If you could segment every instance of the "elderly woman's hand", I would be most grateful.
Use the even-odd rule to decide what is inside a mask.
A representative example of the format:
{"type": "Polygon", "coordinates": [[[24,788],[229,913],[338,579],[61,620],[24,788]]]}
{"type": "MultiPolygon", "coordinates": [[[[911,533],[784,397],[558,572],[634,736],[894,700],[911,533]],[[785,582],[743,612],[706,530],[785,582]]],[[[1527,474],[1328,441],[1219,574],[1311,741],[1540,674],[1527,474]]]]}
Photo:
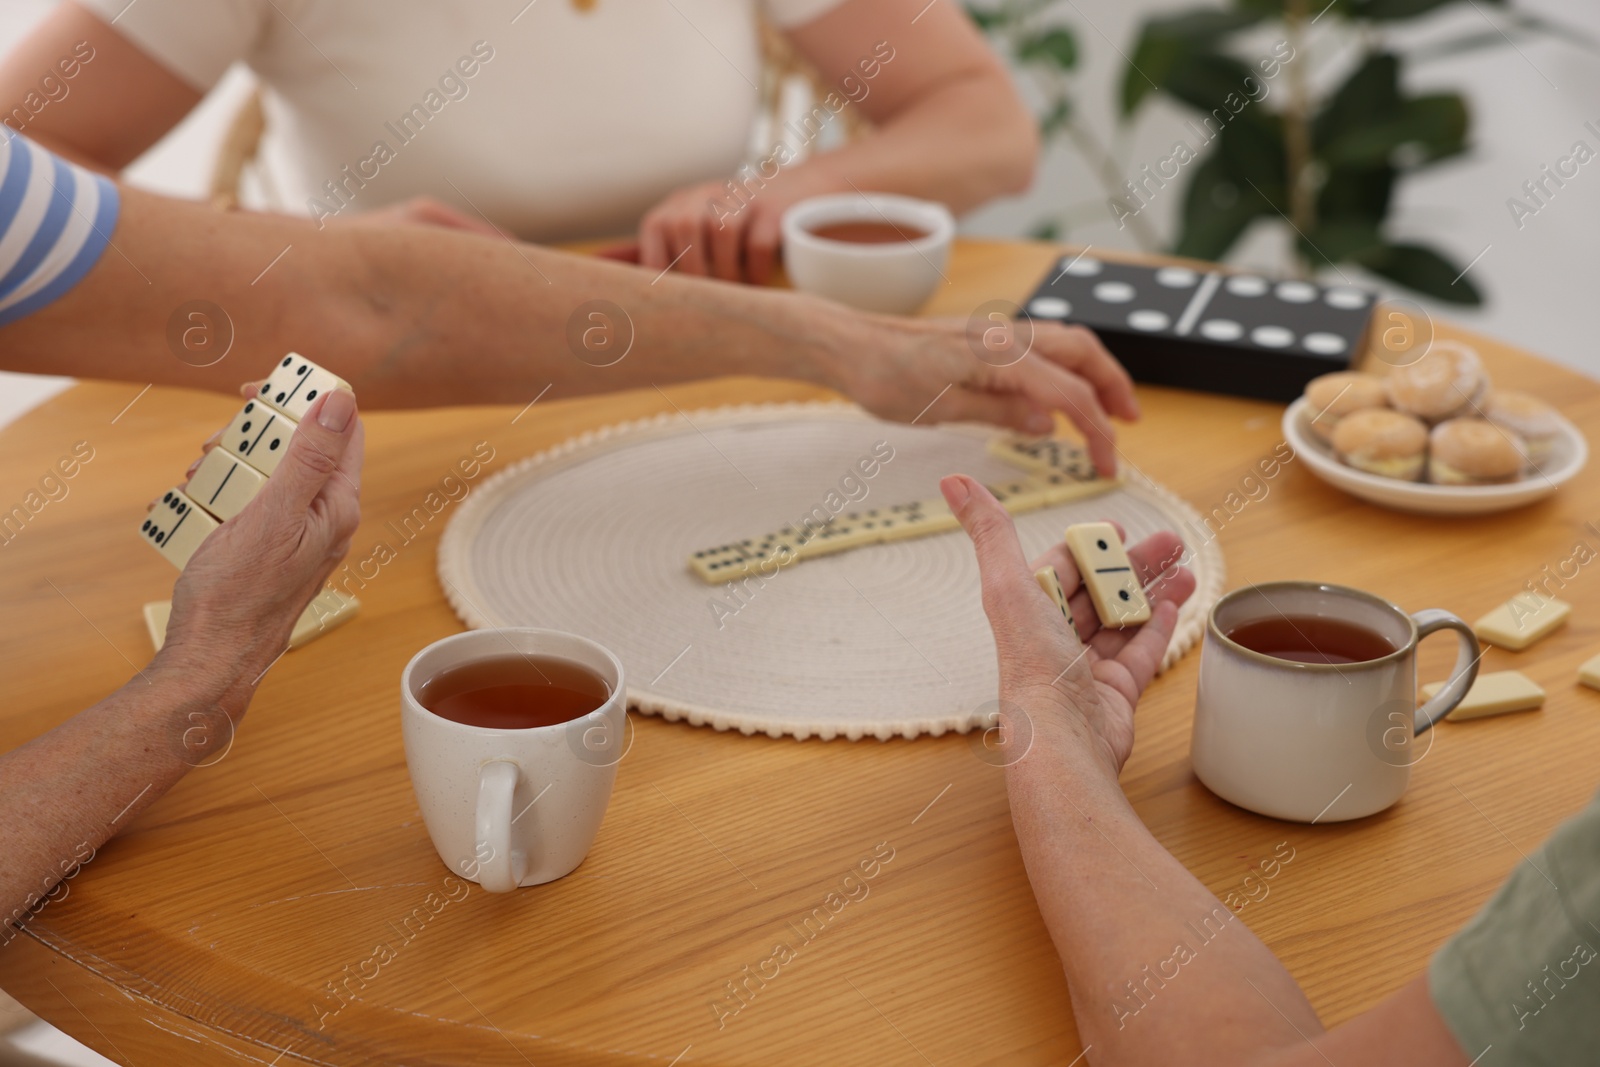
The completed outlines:
{"type": "Polygon", "coordinates": [[[811,171],[799,170],[783,174],[771,182],[762,181],[758,195],[737,195],[729,189],[732,183],[725,179],[690,185],[672,192],[644,215],[638,232],[639,264],[658,272],[669,267],[682,273],[712,277],[728,281],[767,284],[780,262],[781,217],[796,201],[824,192],[849,192],[843,183],[818,185],[811,171]]]}
{"type": "Polygon", "coordinates": [[[232,718],[242,713],[259,678],[287,647],[292,626],[346,552],[359,521],[359,496],[364,434],[352,393],[337,389],[318,399],[302,419],[278,468],[254,499],[237,515],[204,540],[177,581],[165,644],[159,657],[164,663],[204,677],[232,718]]]}
{"type": "Polygon", "coordinates": [[[879,417],[925,424],[952,421],[980,421],[1034,435],[1051,432],[1054,413],[1060,412],[1080,431],[1097,470],[1107,477],[1116,471],[1115,430],[1110,419],[1136,420],[1140,413],[1130,376],[1094,333],[1080,326],[994,318],[972,321],[957,319],[911,319],[849,312],[832,317],[824,326],[834,345],[827,358],[840,390],[879,417]]]}
{"type": "Polygon", "coordinates": [[[1139,628],[1102,629],[1073,560],[1063,544],[1057,544],[1030,565],[1025,559],[1010,516],[981,483],[959,474],[941,481],[943,494],[974,543],[983,583],[983,602],[995,639],[999,663],[1002,724],[1015,730],[1023,724],[1005,723],[1006,716],[1025,715],[1032,733],[1062,731],[1088,743],[1113,780],[1129,756],[1133,741],[1133,712],[1140,695],[1153,677],[1168,646],[1181,604],[1195,591],[1194,576],[1179,564],[1184,547],[1175,534],[1160,532],[1129,548],[1129,555],[1152,603],[1152,619],[1139,628]],[[1069,597],[1073,628],[1033,577],[1036,569],[1052,565],[1069,597]]]}

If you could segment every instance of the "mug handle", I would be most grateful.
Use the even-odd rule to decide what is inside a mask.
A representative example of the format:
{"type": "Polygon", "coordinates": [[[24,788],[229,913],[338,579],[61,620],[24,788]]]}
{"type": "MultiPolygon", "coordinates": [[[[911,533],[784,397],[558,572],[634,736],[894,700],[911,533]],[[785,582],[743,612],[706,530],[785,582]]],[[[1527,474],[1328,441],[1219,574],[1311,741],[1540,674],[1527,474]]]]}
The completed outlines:
{"type": "Polygon", "coordinates": [[[498,893],[509,892],[518,887],[526,872],[527,860],[525,853],[511,849],[512,803],[521,768],[510,760],[492,760],[481,766],[476,815],[476,840],[475,855],[484,858],[479,861],[479,884],[485,891],[498,893]]]}
{"type": "Polygon", "coordinates": [[[1420,735],[1457,707],[1477,678],[1481,651],[1476,634],[1468,624],[1452,613],[1439,609],[1427,609],[1413,614],[1412,618],[1417,626],[1419,641],[1436,632],[1447,629],[1456,631],[1461,646],[1450,678],[1436,695],[1418,708],[1414,716],[1414,733],[1420,735]]]}

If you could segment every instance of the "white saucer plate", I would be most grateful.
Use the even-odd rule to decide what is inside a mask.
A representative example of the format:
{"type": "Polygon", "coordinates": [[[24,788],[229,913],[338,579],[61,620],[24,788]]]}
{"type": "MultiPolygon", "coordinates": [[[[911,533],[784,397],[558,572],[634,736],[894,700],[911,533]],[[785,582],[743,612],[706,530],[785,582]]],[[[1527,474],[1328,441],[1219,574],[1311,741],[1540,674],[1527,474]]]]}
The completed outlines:
{"type": "Polygon", "coordinates": [[[1483,514],[1519,508],[1553,493],[1587,464],[1588,446],[1583,434],[1567,420],[1561,419],[1561,431],[1552,444],[1550,454],[1540,467],[1514,483],[1483,486],[1450,486],[1408,482],[1359,471],[1338,461],[1330,447],[1311,432],[1307,401],[1303,397],[1290,404],[1283,417],[1282,427],[1286,440],[1314,474],[1330,484],[1377,505],[1414,513],[1450,515],[1483,514]]]}

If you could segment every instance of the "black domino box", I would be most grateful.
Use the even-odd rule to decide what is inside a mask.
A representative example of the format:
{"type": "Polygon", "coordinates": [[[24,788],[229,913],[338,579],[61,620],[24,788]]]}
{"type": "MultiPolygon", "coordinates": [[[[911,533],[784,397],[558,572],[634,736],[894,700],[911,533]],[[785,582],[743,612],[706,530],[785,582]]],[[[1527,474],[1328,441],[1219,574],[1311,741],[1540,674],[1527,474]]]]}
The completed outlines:
{"type": "Polygon", "coordinates": [[[1061,259],[1022,308],[1028,318],[1079,324],[1091,328],[1138,382],[1286,402],[1296,399],[1310,380],[1325,373],[1348,369],[1365,344],[1376,298],[1372,291],[1348,286],[1329,287],[1306,281],[1272,281],[1260,276],[1178,266],[1149,267],[1103,260],[1082,254],[1061,259]]]}

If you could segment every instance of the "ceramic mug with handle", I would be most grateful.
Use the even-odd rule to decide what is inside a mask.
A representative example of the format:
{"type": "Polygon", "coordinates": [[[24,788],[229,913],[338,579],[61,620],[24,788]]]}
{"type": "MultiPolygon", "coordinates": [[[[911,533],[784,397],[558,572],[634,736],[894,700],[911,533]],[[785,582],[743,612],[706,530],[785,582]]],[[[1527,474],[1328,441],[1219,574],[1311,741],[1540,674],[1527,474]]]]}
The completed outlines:
{"type": "Polygon", "coordinates": [[[1372,814],[1395,804],[1408,786],[1411,769],[1427,752],[1419,740],[1461,701],[1477,676],[1480,651],[1475,634],[1463,620],[1446,611],[1431,609],[1409,614],[1387,600],[1356,589],[1324,583],[1289,581],[1247,586],[1223,596],[1211,611],[1202,652],[1191,749],[1196,776],[1219,797],[1260,814],[1301,822],[1343,821],[1372,814]],[[1228,636],[1254,621],[1273,619],[1329,619],[1376,635],[1388,653],[1355,662],[1299,662],[1252,649],[1228,636]],[[1416,658],[1419,640],[1441,630],[1454,630],[1461,645],[1450,679],[1434,697],[1418,707],[1416,658]]]}
{"type": "Polygon", "coordinates": [[[401,679],[402,729],[408,769],[425,824],[439,856],[452,871],[495,893],[543,883],[565,876],[582,862],[598,833],[612,790],[618,761],[625,752],[626,700],[623,667],[614,654],[587,638],[554,630],[510,628],[471,631],[442,639],[419,652],[406,666],[401,679]],[[430,712],[419,699],[423,685],[442,672],[477,661],[510,655],[568,661],[601,678],[610,694],[598,707],[569,721],[523,729],[488,728],[455,721],[430,712]]]}

